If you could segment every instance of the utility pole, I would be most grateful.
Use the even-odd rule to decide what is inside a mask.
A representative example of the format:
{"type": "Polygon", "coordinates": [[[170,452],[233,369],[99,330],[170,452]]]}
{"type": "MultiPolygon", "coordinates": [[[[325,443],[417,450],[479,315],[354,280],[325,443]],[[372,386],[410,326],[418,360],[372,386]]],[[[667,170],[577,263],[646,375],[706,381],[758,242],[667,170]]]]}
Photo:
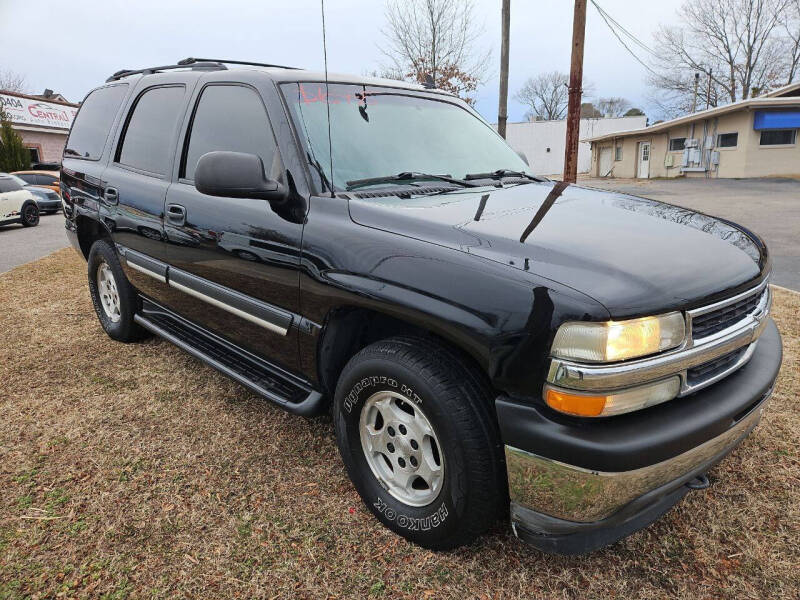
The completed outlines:
{"type": "Polygon", "coordinates": [[[567,119],[566,144],[563,181],[569,183],[575,183],[577,179],[577,165],[580,128],[580,107],[582,96],[582,83],[587,0],[575,0],[574,11],[571,66],[569,85],[569,97],[567,119]]]}
{"type": "Polygon", "coordinates": [[[698,91],[700,77],[700,73],[696,72],[695,74],[694,89],[692,109],[691,112],[692,114],[696,112],[697,105],[698,91]]]}
{"type": "Polygon", "coordinates": [[[706,109],[710,108],[711,93],[712,79],[712,70],[710,69],[708,74],[707,95],[706,109]]]}
{"type": "Polygon", "coordinates": [[[500,78],[499,100],[498,115],[498,132],[505,140],[506,136],[507,110],[509,68],[510,14],[510,0],[502,0],[501,19],[501,55],[500,78]]]}

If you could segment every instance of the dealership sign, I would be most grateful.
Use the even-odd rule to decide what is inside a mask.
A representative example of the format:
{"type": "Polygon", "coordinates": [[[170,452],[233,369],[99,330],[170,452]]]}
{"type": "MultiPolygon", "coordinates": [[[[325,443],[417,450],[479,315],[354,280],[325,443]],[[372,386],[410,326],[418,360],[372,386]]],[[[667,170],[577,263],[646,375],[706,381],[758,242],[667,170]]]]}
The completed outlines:
{"type": "Polygon", "coordinates": [[[10,121],[15,124],[48,127],[68,130],[77,112],[77,107],[69,106],[33,99],[4,94],[0,94],[0,105],[10,121]]]}

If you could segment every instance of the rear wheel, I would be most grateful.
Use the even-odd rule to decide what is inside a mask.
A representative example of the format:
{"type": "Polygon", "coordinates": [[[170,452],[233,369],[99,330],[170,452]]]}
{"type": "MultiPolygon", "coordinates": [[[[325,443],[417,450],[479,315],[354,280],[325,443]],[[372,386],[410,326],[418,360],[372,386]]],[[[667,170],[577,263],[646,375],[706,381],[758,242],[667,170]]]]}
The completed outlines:
{"type": "Polygon", "coordinates": [[[431,549],[450,549],[469,542],[488,529],[505,508],[506,488],[500,440],[491,410],[492,396],[487,387],[449,349],[428,340],[412,338],[394,338],[370,345],[352,358],[342,372],[335,396],[334,419],[339,449],[351,479],[366,505],[382,523],[405,538],[431,549]]]}
{"type": "Polygon", "coordinates": [[[105,332],[112,338],[118,341],[127,342],[137,341],[146,336],[146,331],[134,322],[134,315],[139,306],[139,299],[136,291],[126,278],[115,252],[110,244],[104,240],[97,240],[91,247],[88,258],[88,278],[90,293],[97,316],[105,332]]]}
{"type": "Polygon", "coordinates": [[[24,227],[32,227],[38,225],[40,216],[39,210],[37,205],[33,203],[27,203],[22,207],[21,216],[21,222],[24,227]]]}

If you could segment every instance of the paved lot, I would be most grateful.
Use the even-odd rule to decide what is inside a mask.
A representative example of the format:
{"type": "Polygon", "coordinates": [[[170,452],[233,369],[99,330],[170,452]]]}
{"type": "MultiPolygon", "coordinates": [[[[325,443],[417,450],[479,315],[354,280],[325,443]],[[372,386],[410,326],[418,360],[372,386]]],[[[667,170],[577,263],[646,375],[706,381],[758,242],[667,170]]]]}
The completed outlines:
{"type": "Polygon", "coordinates": [[[40,258],[68,245],[64,230],[64,218],[61,213],[41,215],[39,226],[26,228],[18,224],[0,226],[0,274],[17,266],[40,258]]]}
{"type": "Polygon", "coordinates": [[[588,178],[580,180],[579,184],[632,194],[666,202],[724,218],[740,223],[760,235],[768,245],[773,261],[773,283],[800,291],[800,180],[788,179],[691,179],[657,180],[605,179],[588,178]]]}

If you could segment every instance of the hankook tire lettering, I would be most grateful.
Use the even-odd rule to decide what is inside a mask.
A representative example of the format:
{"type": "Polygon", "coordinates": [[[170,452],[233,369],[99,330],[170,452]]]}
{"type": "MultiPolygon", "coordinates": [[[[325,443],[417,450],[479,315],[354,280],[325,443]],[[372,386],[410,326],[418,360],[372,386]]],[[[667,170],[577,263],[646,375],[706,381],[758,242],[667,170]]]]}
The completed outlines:
{"type": "Polygon", "coordinates": [[[404,514],[398,514],[391,508],[379,497],[374,504],[375,508],[389,520],[394,521],[400,526],[411,531],[426,531],[437,527],[445,521],[448,515],[448,511],[446,506],[443,502],[433,514],[420,518],[411,517],[404,514]]]}

